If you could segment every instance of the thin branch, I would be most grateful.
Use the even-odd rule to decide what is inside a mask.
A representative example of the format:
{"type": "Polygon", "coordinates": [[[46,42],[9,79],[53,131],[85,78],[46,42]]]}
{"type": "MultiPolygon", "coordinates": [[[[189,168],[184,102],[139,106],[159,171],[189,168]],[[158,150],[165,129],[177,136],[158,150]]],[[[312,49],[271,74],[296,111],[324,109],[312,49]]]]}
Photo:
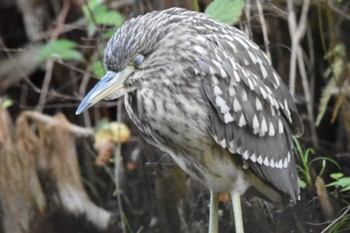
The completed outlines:
{"type": "MultiPolygon", "coordinates": [[[[46,69],[46,71],[43,84],[42,86],[42,90],[37,108],[38,112],[42,112],[45,104],[47,95],[48,95],[48,91],[51,81],[53,72],[54,62],[51,58],[48,62],[47,60],[46,69]]],[[[64,23],[69,11],[70,7],[70,2],[69,0],[65,0],[63,4],[62,10],[57,20],[57,26],[55,30],[54,30],[50,39],[50,41],[52,41],[56,40],[59,36],[63,28],[64,23]]]]}
{"type": "Polygon", "coordinates": [[[311,133],[312,139],[314,146],[318,147],[318,139],[316,130],[315,125],[315,119],[312,106],[312,98],[310,92],[310,86],[309,84],[307,72],[305,67],[305,63],[303,57],[303,52],[301,47],[299,43],[297,50],[297,56],[299,71],[301,77],[303,90],[304,92],[306,103],[307,110],[311,133]]]}
{"type": "Polygon", "coordinates": [[[245,33],[248,37],[249,38],[253,40],[253,36],[251,28],[251,4],[250,0],[246,0],[244,10],[246,21],[240,21],[241,25],[242,23],[241,30],[245,32],[245,33]]]}
{"type": "Polygon", "coordinates": [[[309,8],[310,4],[310,0],[305,0],[302,7],[302,11],[298,25],[297,23],[296,16],[294,10],[294,0],[287,0],[288,16],[288,21],[290,34],[292,42],[292,45],[290,63],[289,85],[290,91],[294,99],[295,95],[295,84],[296,76],[297,52],[299,43],[303,36],[304,36],[307,24],[306,22],[307,20],[307,15],[309,8]]]}
{"type": "MultiPolygon", "coordinates": [[[[121,143],[119,139],[117,146],[114,158],[115,162],[115,176],[116,192],[118,205],[119,215],[121,219],[121,225],[122,231],[123,233],[127,233],[126,229],[125,218],[125,214],[123,210],[122,202],[122,198],[121,181],[122,180],[121,176],[123,173],[123,167],[121,151],[121,143]]],[[[121,114],[122,108],[121,99],[119,99],[118,102],[117,117],[117,121],[121,123],[121,114]]]]}
{"type": "Polygon", "coordinates": [[[349,205],[342,214],[337,218],[329,225],[320,233],[325,233],[334,225],[340,220],[349,212],[350,208],[349,205]]]}
{"type": "Polygon", "coordinates": [[[25,117],[37,122],[47,124],[53,124],[51,125],[59,124],[61,128],[62,127],[66,127],[68,131],[79,137],[91,137],[93,134],[93,130],[90,128],[81,127],[73,124],[69,122],[66,123],[68,124],[62,124],[62,121],[58,120],[56,119],[58,118],[53,117],[40,113],[36,111],[25,111],[22,113],[25,117]]]}
{"type": "Polygon", "coordinates": [[[263,36],[265,47],[265,52],[268,58],[271,60],[271,55],[269,47],[270,42],[269,41],[267,33],[267,29],[265,20],[264,15],[264,13],[261,4],[261,0],[259,0],[256,2],[259,14],[259,18],[261,25],[263,36]]]}
{"type": "Polygon", "coordinates": [[[332,1],[331,0],[327,0],[327,3],[328,7],[329,7],[334,11],[340,15],[348,20],[350,20],[350,15],[347,14],[335,6],[334,5],[332,1]]]}

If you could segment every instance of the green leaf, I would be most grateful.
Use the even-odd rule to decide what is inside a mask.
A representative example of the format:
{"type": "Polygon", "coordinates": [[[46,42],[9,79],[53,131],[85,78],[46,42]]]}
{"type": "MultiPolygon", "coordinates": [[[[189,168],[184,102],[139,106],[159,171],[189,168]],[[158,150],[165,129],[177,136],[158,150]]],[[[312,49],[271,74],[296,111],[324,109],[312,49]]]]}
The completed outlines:
{"type": "Polygon", "coordinates": [[[238,19],[241,14],[242,11],[244,6],[244,0],[214,0],[213,2],[209,4],[205,11],[206,14],[217,20],[225,23],[231,25],[237,22],[238,19]]]}
{"type": "Polygon", "coordinates": [[[10,99],[6,99],[4,100],[3,100],[1,104],[3,109],[7,109],[9,107],[13,105],[13,101],[10,99]]]}
{"type": "Polygon", "coordinates": [[[105,70],[103,65],[102,65],[101,61],[97,60],[97,61],[92,62],[91,67],[93,74],[98,77],[103,77],[104,73],[105,75],[105,70]]]}
{"type": "Polygon", "coordinates": [[[298,179],[298,186],[303,189],[306,188],[307,185],[306,182],[300,179],[298,179]]]}
{"type": "Polygon", "coordinates": [[[119,27],[124,21],[124,19],[122,15],[118,12],[109,10],[106,4],[102,4],[97,2],[97,0],[89,0],[88,5],[84,4],[82,8],[85,17],[88,30],[88,36],[90,37],[96,32],[98,24],[99,25],[106,25],[110,26],[119,27]]]}
{"type": "Polygon", "coordinates": [[[110,38],[115,34],[116,30],[115,28],[112,29],[105,32],[104,33],[102,36],[103,39],[109,39],[110,38]]]}
{"type": "Polygon", "coordinates": [[[90,14],[89,7],[92,12],[99,4],[100,4],[98,0],[88,0],[87,3],[82,6],[82,10],[85,17],[86,18],[90,17],[90,14]]]}
{"type": "Polygon", "coordinates": [[[342,187],[345,187],[350,186],[350,177],[343,177],[345,178],[340,178],[337,182],[338,185],[342,187]]]}
{"type": "Polygon", "coordinates": [[[350,185],[348,185],[348,186],[340,190],[341,192],[345,192],[350,191],[350,185]]]}
{"type": "Polygon", "coordinates": [[[332,173],[330,176],[331,178],[335,180],[339,180],[340,178],[344,176],[344,174],[342,173],[332,173]]]}
{"type": "Polygon", "coordinates": [[[119,12],[115,11],[109,11],[106,5],[103,4],[98,7],[93,11],[95,19],[97,24],[109,25],[118,27],[122,24],[124,20],[122,15],[119,12]]]}
{"type": "Polygon", "coordinates": [[[345,178],[341,178],[334,182],[327,184],[326,187],[336,186],[337,187],[342,187],[344,189],[348,189],[350,186],[350,177],[343,177],[345,178]]]}
{"type": "Polygon", "coordinates": [[[39,52],[37,56],[37,61],[40,63],[50,59],[69,60],[83,61],[83,56],[80,52],[75,49],[78,45],[74,42],[70,40],[63,39],[59,39],[54,41],[49,42],[42,47],[39,52]]]}

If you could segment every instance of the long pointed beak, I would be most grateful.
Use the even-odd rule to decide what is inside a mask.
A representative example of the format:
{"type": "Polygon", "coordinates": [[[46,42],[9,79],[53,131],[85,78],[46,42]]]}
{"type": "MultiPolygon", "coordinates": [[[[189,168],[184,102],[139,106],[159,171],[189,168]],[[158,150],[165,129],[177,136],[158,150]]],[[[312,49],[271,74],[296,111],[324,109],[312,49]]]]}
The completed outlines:
{"type": "Polygon", "coordinates": [[[127,66],[125,69],[117,73],[110,71],[107,72],[105,76],[101,79],[85,97],[80,104],[76,112],[77,115],[81,113],[83,111],[89,108],[101,100],[113,94],[117,94],[123,90],[124,86],[124,82],[128,76],[136,70],[133,66],[127,66]]]}

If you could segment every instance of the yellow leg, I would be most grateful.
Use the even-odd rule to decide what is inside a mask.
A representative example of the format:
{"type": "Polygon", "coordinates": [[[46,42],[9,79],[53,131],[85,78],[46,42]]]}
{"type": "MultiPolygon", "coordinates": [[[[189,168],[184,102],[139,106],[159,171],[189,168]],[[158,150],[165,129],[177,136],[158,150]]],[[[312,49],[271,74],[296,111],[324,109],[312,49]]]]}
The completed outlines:
{"type": "Polygon", "coordinates": [[[240,198],[240,194],[236,192],[231,192],[231,197],[233,208],[235,223],[235,225],[236,233],[244,233],[243,221],[242,214],[240,198]]]}
{"type": "Polygon", "coordinates": [[[209,214],[210,212],[209,221],[209,233],[218,233],[218,201],[219,193],[215,193],[214,191],[211,191],[210,200],[210,207],[209,214]]]}

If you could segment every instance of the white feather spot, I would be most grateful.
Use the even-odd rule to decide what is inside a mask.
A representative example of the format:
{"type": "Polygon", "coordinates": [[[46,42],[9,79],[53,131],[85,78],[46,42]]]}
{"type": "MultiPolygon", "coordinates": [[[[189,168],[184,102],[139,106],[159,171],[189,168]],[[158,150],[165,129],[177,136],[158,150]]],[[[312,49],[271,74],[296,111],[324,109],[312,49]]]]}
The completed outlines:
{"type": "Polygon", "coordinates": [[[262,116],[261,127],[261,129],[260,130],[262,135],[260,136],[264,136],[264,134],[268,131],[267,124],[266,120],[264,116],[262,116]]]}
{"type": "Polygon", "coordinates": [[[264,99],[268,98],[267,97],[267,94],[265,90],[263,89],[265,88],[260,87],[260,91],[264,99]]]}
{"type": "Polygon", "coordinates": [[[279,107],[284,110],[284,106],[283,103],[279,102],[279,107]]]}
{"type": "Polygon", "coordinates": [[[238,125],[241,127],[245,126],[246,124],[247,123],[243,113],[242,113],[239,120],[238,125]]]}
{"type": "Polygon", "coordinates": [[[214,59],[210,61],[219,69],[221,68],[221,64],[217,61],[214,59]]]}
{"type": "Polygon", "coordinates": [[[246,92],[243,88],[242,93],[242,101],[244,102],[248,100],[248,97],[246,92]]]}
{"type": "Polygon", "coordinates": [[[286,157],[284,160],[283,167],[286,168],[288,167],[288,162],[286,157]]]}
{"type": "Polygon", "coordinates": [[[291,155],[289,151],[287,157],[288,163],[289,163],[291,159],[291,155]]]}
{"type": "Polygon", "coordinates": [[[214,69],[210,66],[209,67],[209,72],[211,75],[215,75],[216,73],[214,69]]]}
{"type": "Polygon", "coordinates": [[[262,64],[260,64],[260,68],[262,73],[262,75],[264,79],[268,77],[268,74],[264,65],[262,64]]]}
{"type": "Polygon", "coordinates": [[[282,169],[282,159],[280,159],[278,163],[279,164],[275,166],[281,169],[282,169]]]}
{"type": "Polygon", "coordinates": [[[248,83],[250,90],[254,91],[255,89],[255,87],[251,79],[251,78],[248,77],[248,83]]]}
{"type": "Polygon", "coordinates": [[[237,152],[234,148],[230,147],[228,147],[229,152],[233,154],[237,153],[237,152]]]}
{"type": "Polygon", "coordinates": [[[234,118],[232,116],[229,112],[226,112],[224,115],[224,122],[227,123],[233,122],[234,118]]]}
{"type": "Polygon", "coordinates": [[[248,49],[248,54],[253,63],[256,64],[257,62],[256,56],[249,50],[248,49]]]}
{"type": "Polygon", "coordinates": [[[236,70],[233,71],[233,72],[235,80],[237,81],[235,82],[240,82],[241,80],[236,70]]]}
{"type": "Polygon", "coordinates": [[[287,111],[288,108],[288,104],[286,99],[284,99],[284,106],[287,111]]]}
{"type": "MultiPolygon", "coordinates": [[[[268,98],[272,106],[275,106],[275,102],[273,97],[269,94],[268,93],[268,98]]],[[[278,107],[277,105],[276,107],[278,107]]]]}
{"type": "Polygon", "coordinates": [[[220,143],[219,143],[222,148],[226,148],[227,144],[226,143],[226,139],[222,139],[224,140],[220,141],[220,143]]]}
{"type": "Polygon", "coordinates": [[[265,86],[266,89],[269,94],[272,95],[272,90],[267,86],[265,86]]]}
{"type": "Polygon", "coordinates": [[[249,49],[251,47],[244,41],[245,40],[240,38],[240,37],[235,37],[235,38],[245,49],[249,49]]]}
{"type": "Polygon", "coordinates": [[[198,69],[194,68],[194,71],[195,75],[199,75],[200,73],[198,69]]]}
{"type": "Polygon", "coordinates": [[[275,73],[277,72],[273,72],[273,74],[275,81],[275,89],[277,89],[278,88],[280,84],[280,80],[277,74],[275,73]]]}
{"type": "Polygon", "coordinates": [[[229,96],[231,97],[234,97],[236,94],[236,92],[233,86],[229,86],[229,90],[228,88],[229,92],[229,96]]]}
{"type": "Polygon", "coordinates": [[[249,154],[247,149],[242,155],[245,160],[247,160],[249,158],[249,154]]]}
{"type": "Polygon", "coordinates": [[[242,109],[242,107],[238,99],[236,98],[235,97],[233,104],[233,108],[235,112],[241,111],[242,109]]]}
{"type": "Polygon", "coordinates": [[[287,101],[285,98],[284,101],[285,111],[287,112],[287,116],[290,122],[292,122],[291,116],[287,101]]]}
{"type": "Polygon", "coordinates": [[[259,98],[260,97],[256,97],[256,101],[255,102],[256,106],[256,110],[259,111],[261,111],[263,108],[262,104],[259,98]]]}
{"type": "Polygon", "coordinates": [[[215,99],[216,107],[217,105],[220,109],[220,112],[223,113],[225,113],[229,111],[230,109],[227,105],[225,100],[219,96],[216,96],[216,101],[215,99]]]}
{"type": "Polygon", "coordinates": [[[250,64],[248,60],[246,59],[244,59],[244,64],[245,66],[249,66],[250,64]]]}
{"type": "Polygon", "coordinates": [[[274,136],[275,134],[275,128],[272,122],[270,122],[269,127],[269,136],[274,136]]]}
{"type": "Polygon", "coordinates": [[[284,131],[283,125],[281,120],[279,118],[278,125],[279,132],[281,135],[284,131]]]}
{"type": "Polygon", "coordinates": [[[218,85],[219,81],[218,80],[215,76],[212,76],[211,78],[214,85],[218,85]]]}
{"type": "Polygon", "coordinates": [[[229,58],[230,63],[233,69],[236,70],[237,68],[236,62],[231,58],[229,58]]]}
{"type": "Polygon", "coordinates": [[[253,129],[258,129],[260,126],[257,116],[254,114],[253,121],[253,129]]]}
{"type": "Polygon", "coordinates": [[[228,77],[228,76],[224,69],[220,67],[220,73],[222,78],[224,78],[228,77]]]}
{"type": "Polygon", "coordinates": [[[249,78],[248,72],[244,69],[241,70],[241,71],[244,77],[249,78]]]}
{"type": "Polygon", "coordinates": [[[256,162],[257,158],[256,159],[256,154],[254,153],[250,156],[250,160],[253,162],[256,162]]]}
{"type": "Polygon", "coordinates": [[[241,154],[241,152],[242,148],[240,147],[237,148],[237,153],[240,154],[241,154]]]}
{"type": "Polygon", "coordinates": [[[270,105],[271,115],[274,116],[275,116],[275,110],[272,105],[270,105]]]}
{"type": "Polygon", "coordinates": [[[262,61],[259,56],[255,57],[257,58],[257,62],[260,64],[262,64],[262,61]]]}
{"type": "Polygon", "coordinates": [[[221,95],[223,93],[221,89],[216,85],[214,87],[214,95],[221,95]]]}
{"type": "Polygon", "coordinates": [[[265,166],[269,166],[269,163],[268,156],[266,156],[263,162],[263,163],[265,166]]]}
{"type": "Polygon", "coordinates": [[[262,164],[263,161],[262,156],[263,155],[259,155],[258,159],[257,157],[257,162],[260,164],[262,164]]]}
{"type": "Polygon", "coordinates": [[[271,63],[271,61],[270,60],[264,52],[263,55],[265,58],[269,63],[270,65],[271,63]]]}
{"type": "Polygon", "coordinates": [[[274,158],[271,158],[270,163],[270,167],[274,168],[275,167],[275,163],[273,159],[274,158]]]}
{"type": "Polygon", "coordinates": [[[201,46],[196,45],[191,47],[197,52],[204,56],[206,56],[208,53],[208,51],[201,46]]]}

